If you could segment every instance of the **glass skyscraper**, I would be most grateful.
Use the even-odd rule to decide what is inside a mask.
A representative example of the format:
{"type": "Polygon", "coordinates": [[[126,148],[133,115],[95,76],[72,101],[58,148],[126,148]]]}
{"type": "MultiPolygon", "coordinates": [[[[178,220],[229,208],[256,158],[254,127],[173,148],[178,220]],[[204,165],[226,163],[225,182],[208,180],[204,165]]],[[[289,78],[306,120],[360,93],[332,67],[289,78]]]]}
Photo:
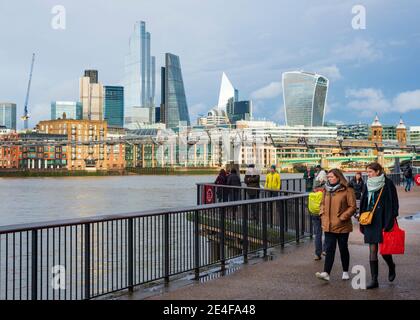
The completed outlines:
{"type": "Polygon", "coordinates": [[[154,106],[155,87],[155,57],[151,55],[151,34],[146,31],[146,24],[143,20],[135,23],[134,30],[129,39],[129,50],[125,60],[124,95],[126,123],[134,123],[144,121],[143,112],[139,108],[144,108],[153,109],[149,111],[149,122],[154,123],[155,105],[154,106]]]}
{"type": "Polygon", "coordinates": [[[68,101],[55,101],[51,102],[51,120],[62,119],[63,119],[63,114],[65,113],[67,119],[81,120],[83,117],[83,112],[82,103],[78,102],[68,101]]]}
{"type": "Polygon", "coordinates": [[[8,129],[16,130],[16,116],[17,118],[16,109],[16,104],[12,103],[4,103],[0,102],[0,126],[4,126],[8,129]]]}
{"type": "Polygon", "coordinates": [[[107,121],[108,126],[113,127],[124,127],[124,87],[118,86],[104,86],[104,120],[107,121]]]}
{"type": "Polygon", "coordinates": [[[162,113],[161,121],[165,123],[167,128],[177,128],[180,124],[190,126],[190,120],[186,98],[180,62],[179,57],[173,54],[166,53],[165,58],[165,66],[162,70],[162,97],[164,100],[161,105],[161,115],[162,113]]]}
{"type": "Polygon", "coordinates": [[[165,56],[165,66],[164,71],[162,68],[162,76],[164,76],[162,83],[164,86],[163,90],[165,99],[162,104],[164,115],[164,121],[167,128],[175,128],[181,125],[190,125],[190,116],[188,112],[187,98],[185,96],[184,82],[182,78],[181,64],[179,61],[179,57],[168,52],[165,56]]]}
{"type": "Polygon", "coordinates": [[[286,125],[291,126],[299,125],[310,126],[324,126],[324,120],[325,110],[328,88],[329,80],[321,75],[305,72],[293,71],[295,72],[285,72],[282,77],[284,105],[285,111],[286,125]]]}

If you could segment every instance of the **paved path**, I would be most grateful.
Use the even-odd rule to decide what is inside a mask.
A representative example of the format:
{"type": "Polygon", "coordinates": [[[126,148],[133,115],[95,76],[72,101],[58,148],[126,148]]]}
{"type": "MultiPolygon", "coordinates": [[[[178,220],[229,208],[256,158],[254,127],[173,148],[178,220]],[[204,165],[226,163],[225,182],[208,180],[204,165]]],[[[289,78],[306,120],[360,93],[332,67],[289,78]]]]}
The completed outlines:
{"type": "MultiPolygon", "coordinates": [[[[384,261],[380,257],[379,274],[380,288],[376,290],[353,290],[350,281],[341,281],[341,263],[337,248],[337,253],[330,283],[323,282],[315,278],[314,273],[323,269],[323,261],[313,261],[313,242],[309,240],[297,245],[288,246],[283,250],[275,249],[275,259],[254,264],[245,265],[239,270],[229,275],[203,283],[197,283],[179,288],[175,290],[149,297],[149,299],[220,299],[266,299],[364,299],[420,299],[420,220],[414,220],[400,219],[400,226],[406,230],[406,254],[402,256],[394,256],[397,267],[397,278],[392,284],[387,281],[387,267],[384,261]]],[[[368,247],[364,245],[362,236],[357,225],[351,234],[350,241],[351,267],[355,265],[364,265],[370,280],[370,273],[368,263],[368,247]]],[[[400,213],[401,217],[420,212],[420,188],[416,187],[412,193],[408,194],[401,188],[399,188],[401,210],[400,213]]],[[[137,299],[142,298],[139,292],[123,297],[123,299],[137,299]]]]}

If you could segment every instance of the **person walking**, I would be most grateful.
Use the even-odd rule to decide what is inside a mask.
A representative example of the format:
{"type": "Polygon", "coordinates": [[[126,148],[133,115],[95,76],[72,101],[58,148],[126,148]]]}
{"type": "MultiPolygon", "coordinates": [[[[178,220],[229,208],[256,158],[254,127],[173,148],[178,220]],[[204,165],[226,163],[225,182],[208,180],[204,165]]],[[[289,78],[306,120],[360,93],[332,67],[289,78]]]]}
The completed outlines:
{"type": "MultiPolygon", "coordinates": [[[[254,189],[248,189],[247,191],[248,199],[251,200],[257,199],[259,195],[259,190],[255,190],[260,187],[260,175],[254,164],[250,164],[246,172],[245,176],[244,181],[248,188],[256,188],[254,189]]],[[[252,219],[258,221],[257,207],[255,204],[251,206],[252,210],[251,209],[252,215],[252,219]]]]}
{"type": "Polygon", "coordinates": [[[413,172],[412,168],[410,164],[408,164],[404,171],[404,176],[406,184],[405,185],[405,192],[410,192],[413,184],[413,172]]]}
{"type": "Polygon", "coordinates": [[[314,182],[315,176],[315,170],[311,167],[307,166],[305,173],[304,171],[303,179],[305,180],[306,184],[306,192],[311,192],[313,189],[314,182]]]}
{"type": "MultiPolygon", "coordinates": [[[[371,224],[367,225],[361,225],[360,229],[364,236],[364,242],[369,245],[369,261],[372,281],[367,285],[367,289],[379,288],[378,277],[378,244],[383,242],[383,231],[388,232],[392,231],[396,219],[398,215],[399,206],[398,195],[394,183],[385,175],[383,167],[377,163],[372,163],[367,166],[368,179],[362,194],[360,209],[361,212],[372,211],[376,203],[376,209],[374,210],[371,224]]],[[[389,269],[388,278],[390,282],[394,281],[396,274],[396,269],[392,255],[382,255],[383,258],[387,264],[389,269]]]]}
{"type": "Polygon", "coordinates": [[[266,177],[265,185],[264,189],[269,189],[275,191],[279,191],[281,188],[281,178],[279,173],[277,172],[275,164],[270,167],[270,170],[266,177]]]}
{"type": "Polygon", "coordinates": [[[322,243],[322,230],[320,214],[321,209],[321,205],[323,198],[325,189],[323,186],[317,188],[312,191],[314,192],[309,193],[308,200],[308,208],[312,222],[313,230],[315,237],[315,253],[314,260],[318,261],[321,260],[323,246],[322,243]]]}
{"type": "Polygon", "coordinates": [[[216,195],[219,203],[220,202],[226,202],[228,193],[226,189],[228,188],[222,186],[226,186],[227,182],[227,177],[225,169],[221,169],[218,176],[215,181],[215,183],[216,185],[220,185],[222,187],[218,187],[216,186],[216,195]]]}
{"type": "Polygon", "coordinates": [[[357,210],[356,214],[357,213],[358,215],[360,212],[360,201],[362,194],[363,189],[365,184],[362,178],[362,173],[358,171],[350,182],[350,185],[354,190],[356,198],[357,210]]]}
{"type": "Polygon", "coordinates": [[[315,171],[315,177],[314,186],[315,188],[320,186],[326,183],[327,181],[327,174],[325,170],[320,166],[322,165],[317,165],[315,171]]]}
{"type": "Polygon", "coordinates": [[[350,256],[348,246],[349,233],[353,231],[351,218],[356,210],[356,200],[354,191],[349,185],[345,177],[339,169],[333,169],[328,172],[325,187],[326,191],[321,206],[320,215],[325,238],[326,257],[323,272],[317,272],[316,277],[322,280],[329,281],[334,261],[337,243],[338,243],[343,270],[342,279],[346,281],[350,279],[348,271],[349,271],[350,256]]]}

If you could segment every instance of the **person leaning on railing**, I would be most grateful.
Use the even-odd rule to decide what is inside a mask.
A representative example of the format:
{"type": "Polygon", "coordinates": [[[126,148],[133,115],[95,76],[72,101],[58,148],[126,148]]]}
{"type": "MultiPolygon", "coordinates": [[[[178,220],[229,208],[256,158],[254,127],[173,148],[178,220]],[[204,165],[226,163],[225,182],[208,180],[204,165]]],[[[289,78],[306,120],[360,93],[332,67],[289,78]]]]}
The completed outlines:
{"type": "Polygon", "coordinates": [[[280,191],[281,187],[281,178],[279,173],[277,172],[276,167],[275,165],[272,165],[269,172],[266,177],[265,186],[264,188],[267,189],[275,191],[280,191]]]}
{"type": "MultiPolygon", "coordinates": [[[[250,164],[246,172],[244,181],[248,188],[256,188],[254,189],[248,189],[247,191],[248,199],[251,200],[258,198],[259,192],[260,191],[255,189],[260,187],[260,175],[254,164],[250,164]]],[[[256,205],[252,205],[252,218],[256,220],[257,220],[258,216],[257,214],[256,205]]]]}
{"type": "Polygon", "coordinates": [[[218,201],[219,202],[225,202],[227,201],[228,193],[225,187],[222,186],[225,186],[227,183],[227,175],[225,169],[221,169],[218,176],[215,181],[215,184],[223,187],[216,187],[216,193],[218,201]]]}

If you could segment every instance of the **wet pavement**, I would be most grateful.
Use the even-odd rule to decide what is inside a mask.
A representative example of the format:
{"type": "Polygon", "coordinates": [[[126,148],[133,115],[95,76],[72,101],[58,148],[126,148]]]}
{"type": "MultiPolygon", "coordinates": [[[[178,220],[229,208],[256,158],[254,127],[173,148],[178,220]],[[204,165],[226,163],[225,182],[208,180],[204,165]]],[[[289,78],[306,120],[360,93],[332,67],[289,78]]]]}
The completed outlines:
{"type": "MultiPolygon", "coordinates": [[[[341,261],[337,250],[334,267],[331,274],[331,281],[327,283],[315,278],[315,272],[323,270],[323,261],[313,261],[313,243],[310,239],[298,244],[289,245],[282,249],[275,249],[271,251],[271,259],[264,261],[260,259],[252,259],[248,265],[242,265],[233,272],[229,272],[225,276],[221,276],[216,273],[213,280],[196,282],[191,279],[185,279],[171,283],[168,287],[161,286],[152,291],[141,288],[130,294],[123,295],[118,299],[162,299],[167,300],[212,299],[216,300],[231,299],[254,299],[258,300],[277,299],[319,300],[332,299],[387,299],[391,300],[408,299],[420,299],[420,188],[416,188],[410,193],[405,193],[403,189],[399,187],[400,203],[400,213],[399,226],[406,231],[406,255],[393,256],[396,264],[397,276],[393,283],[389,283],[387,279],[388,268],[381,257],[379,266],[380,272],[379,276],[380,288],[375,290],[356,290],[352,288],[351,281],[341,281],[341,261]]],[[[362,265],[366,268],[368,279],[370,279],[368,246],[363,243],[363,238],[356,224],[351,234],[349,244],[351,258],[350,265],[350,271],[354,265],[362,265]]]]}

